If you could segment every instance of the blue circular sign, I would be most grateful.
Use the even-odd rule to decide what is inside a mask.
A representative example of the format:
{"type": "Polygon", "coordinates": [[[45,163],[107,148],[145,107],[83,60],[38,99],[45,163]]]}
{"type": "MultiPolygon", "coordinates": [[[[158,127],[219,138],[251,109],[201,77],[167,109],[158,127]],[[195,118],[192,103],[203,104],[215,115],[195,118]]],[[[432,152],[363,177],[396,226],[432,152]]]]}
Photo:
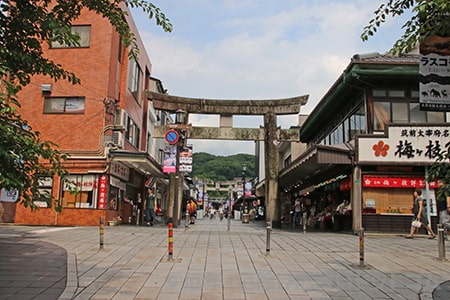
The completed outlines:
{"type": "Polygon", "coordinates": [[[177,131],[172,129],[166,132],[165,137],[166,142],[168,142],[170,144],[174,144],[178,141],[179,137],[179,135],[177,131]]]}

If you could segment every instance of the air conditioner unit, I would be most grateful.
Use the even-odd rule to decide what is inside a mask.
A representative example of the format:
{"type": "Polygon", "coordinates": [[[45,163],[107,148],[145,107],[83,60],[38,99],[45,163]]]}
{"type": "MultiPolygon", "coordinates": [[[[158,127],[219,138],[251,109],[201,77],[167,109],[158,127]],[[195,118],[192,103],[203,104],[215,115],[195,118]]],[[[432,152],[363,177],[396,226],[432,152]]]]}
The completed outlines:
{"type": "Polygon", "coordinates": [[[115,129],[121,130],[125,130],[126,128],[128,116],[127,112],[123,109],[117,109],[114,118],[114,126],[116,127],[115,129]]]}
{"type": "Polygon", "coordinates": [[[125,147],[124,146],[125,137],[123,133],[119,131],[114,131],[113,134],[113,139],[112,137],[113,142],[117,147],[121,148],[125,147]]]}

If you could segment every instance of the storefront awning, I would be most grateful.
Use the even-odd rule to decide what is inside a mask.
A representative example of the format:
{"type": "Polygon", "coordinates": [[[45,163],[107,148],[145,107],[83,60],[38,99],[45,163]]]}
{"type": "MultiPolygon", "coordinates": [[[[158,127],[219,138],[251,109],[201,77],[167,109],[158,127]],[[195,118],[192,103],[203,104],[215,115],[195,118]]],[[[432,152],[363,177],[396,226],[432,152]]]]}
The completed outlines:
{"type": "Polygon", "coordinates": [[[116,162],[120,162],[131,168],[136,170],[136,171],[145,175],[150,175],[162,178],[167,177],[162,171],[161,167],[148,153],[142,152],[134,152],[128,151],[116,150],[110,152],[111,160],[116,162]]]}
{"type": "Polygon", "coordinates": [[[351,155],[352,147],[349,145],[337,145],[333,146],[315,145],[306,151],[289,165],[289,166],[281,170],[279,176],[279,188],[286,190],[290,190],[294,188],[297,190],[319,183],[324,180],[331,178],[349,170],[352,162],[351,155]]]}

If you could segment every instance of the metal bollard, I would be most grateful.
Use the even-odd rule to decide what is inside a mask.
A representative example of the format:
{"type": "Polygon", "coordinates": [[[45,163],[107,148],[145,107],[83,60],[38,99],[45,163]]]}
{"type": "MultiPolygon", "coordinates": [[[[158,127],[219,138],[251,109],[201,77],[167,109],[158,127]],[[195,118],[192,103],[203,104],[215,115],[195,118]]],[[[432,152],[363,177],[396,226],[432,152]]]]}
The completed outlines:
{"type": "Polygon", "coordinates": [[[438,237],[438,244],[439,260],[446,260],[445,246],[444,229],[441,223],[437,225],[438,237]]]}
{"type": "Polygon", "coordinates": [[[173,225],[174,224],[170,223],[168,225],[168,260],[171,261],[173,260],[173,225]]]}
{"type": "Polygon", "coordinates": [[[99,234],[100,232],[100,249],[103,249],[104,239],[104,218],[102,217],[100,217],[99,234]]]}
{"type": "Polygon", "coordinates": [[[140,208],[137,209],[136,225],[137,226],[139,226],[140,220],[139,221],[140,217],[140,208]]]}
{"type": "Polygon", "coordinates": [[[188,208],[188,206],[186,206],[185,219],[185,231],[189,226],[189,222],[190,216],[188,208]]]}
{"type": "Polygon", "coordinates": [[[228,213],[227,218],[227,231],[229,232],[230,231],[231,217],[230,213],[228,213]]]}
{"type": "Polygon", "coordinates": [[[303,213],[302,217],[303,229],[303,234],[306,234],[306,228],[307,228],[306,224],[307,220],[306,213],[303,213]]]}
{"type": "Polygon", "coordinates": [[[272,226],[271,221],[269,221],[267,222],[266,233],[267,231],[266,240],[266,255],[268,256],[270,253],[270,233],[272,230],[272,226]]]}
{"type": "Polygon", "coordinates": [[[359,234],[359,266],[362,267],[364,266],[364,230],[365,229],[361,228],[359,234]]]}

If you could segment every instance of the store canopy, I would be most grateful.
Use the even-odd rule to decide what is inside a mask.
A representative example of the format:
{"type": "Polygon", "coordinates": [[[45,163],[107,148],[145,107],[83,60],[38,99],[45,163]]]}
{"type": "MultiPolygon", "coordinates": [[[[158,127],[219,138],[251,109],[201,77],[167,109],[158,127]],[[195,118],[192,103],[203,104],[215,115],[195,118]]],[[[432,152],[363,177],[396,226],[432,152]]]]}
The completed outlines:
{"type": "Polygon", "coordinates": [[[287,167],[280,171],[279,180],[279,186],[286,191],[295,189],[296,190],[303,189],[339,175],[345,170],[347,165],[349,170],[351,169],[353,148],[348,144],[341,144],[332,146],[316,145],[307,150],[287,167]]]}
{"type": "Polygon", "coordinates": [[[165,178],[166,176],[162,171],[161,165],[156,162],[156,160],[147,153],[143,152],[136,152],[119,150],[115,150],[110,152],[111,160],[116,162],[120,162],[142,174],[155,176],[161,178],[165,178]]]}

